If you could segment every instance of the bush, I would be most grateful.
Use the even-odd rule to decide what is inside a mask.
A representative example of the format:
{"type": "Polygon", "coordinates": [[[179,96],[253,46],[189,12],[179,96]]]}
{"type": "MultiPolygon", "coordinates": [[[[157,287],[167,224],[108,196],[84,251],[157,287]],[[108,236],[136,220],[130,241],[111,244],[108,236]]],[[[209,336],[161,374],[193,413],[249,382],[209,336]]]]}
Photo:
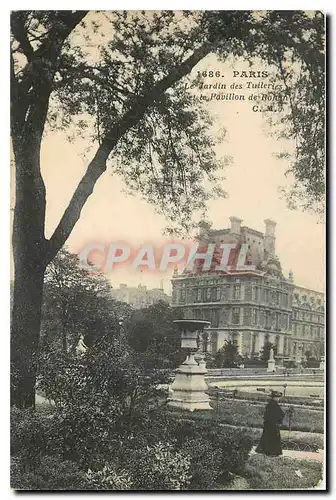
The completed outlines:
{"type": "Polygon", "coordinates": [[[215,428],[209,428],[209,425],[198,420],[196,414],[180,421],[175,435],[178,443],[191,457],[191,473],[190,490],[206,490],[217,489],[218,484],[227,484],[230,480],[231,474],[238,474],[242,471],[247,460],[253,444],[253,440],[249,434],[248,429],[242,429],[222,428],[215,424],[215,428]]]}
{"type": "Polygon", "coordinates": [[[32,465],[37,463],[40,461],[41,457],[45,455],[47,446],[45,428],[42,417],[33,409],[26,409],[20,410],[15,407],[11,409],[10,425],[11,423],[11,456],[15,457],[19,460],[23,467],[32,465]]]}
{"type": "Polygon", "coordinates": [[[84,473],[80,471],[78,465],[69,461],[62,461],[60,457],[52,457],[46,456],[42,458],[37,466],[32,468],[22,467],[16,459],[12,460],[11,467],[11,488],[21,490],[30,490],[34,491],[39,490],[79,490],[86,489],[87,485],[86,479],[84,473]]]}
{"type": "Polygon", "coordinates": [[[119,490],[123,491],[132,489],[132,482],[126,471],[116,472],[113,466],[105,465],[102,470],[94,471],[89,469],[85,476],[87,483],[87,489],[96,491],[99,490],[119,490]]]}

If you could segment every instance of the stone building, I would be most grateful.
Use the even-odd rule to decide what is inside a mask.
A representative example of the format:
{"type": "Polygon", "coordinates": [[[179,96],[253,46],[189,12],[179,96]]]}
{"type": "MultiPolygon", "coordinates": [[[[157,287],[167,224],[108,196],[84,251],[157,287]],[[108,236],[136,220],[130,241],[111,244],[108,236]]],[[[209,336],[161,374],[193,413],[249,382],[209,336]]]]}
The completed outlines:
{"type": "Polygon", "coordinates": [[[149,289],[144,285],[138,285],[138,287],[130,287],[126,284],[120,284],[118,288],[112,288],[112,297],[119,301],[128,303],[136,309],[147,307],[151,305],[160,300],[170,303],[171,297],[164,292],[162,288],[157,288],[149,289]]]}
{"type": "Polygon", "coordinates": [[[240,270],[232,266],[228,271],[216,271],[213,264],[207,272],[201,271],[197,263],[191,271],[184,270],[181,275],[175,271],[172,281],[172,306],[182,308],[185,318],[207,320],[211,323],[204,340],[204,350],[213,354],[224,345],[225,340],[231,340],[237,344],[238,350],[242,356],[257,357],[267,340],[276,345],[278,360],[287,359],[304,360],[308,352],[317,359],[324,354],[324,297],[322,293],[296,286],[293,281],[292,272],[287,279],[283,274],[280,261],[275,252],[275,229],[276,223],[270,220],[265,220],[265,233],[241,225],[242,221],[235,217],[230,217],[231,226],[227,229],[214,230],[206,223],[200,224],[199,247],[207,248],[208,244],[214,243],[217,249],[221,243],[230,243],[237,246],[230,253],[229,264],[234,262],[242,244],[249,245],[245,263],[253,263],[255,269],[240,270]]]}

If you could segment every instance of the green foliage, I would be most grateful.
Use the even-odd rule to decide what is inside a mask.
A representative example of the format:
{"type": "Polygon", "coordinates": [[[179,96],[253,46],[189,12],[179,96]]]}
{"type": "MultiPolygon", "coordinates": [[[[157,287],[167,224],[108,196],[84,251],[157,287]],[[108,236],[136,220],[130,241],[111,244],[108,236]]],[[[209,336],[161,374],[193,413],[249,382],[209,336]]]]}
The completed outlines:
{"type": "Polygon", "coordinates": [[[154,388],[158,382],[155,374],[150,375],[127,349],[127,345],[122,344],[105,336],[91,346],[84,355],[64,358],[58,362],[56,379],[52,367],[52,359],[50,371],[45,365],[45,373],[40,383],[40,388],[48,398],[55,402],[55,411],[52,417],[64,458],[78,462],[84,465],[104,465],[105,457],[113,453],[113,448],[119,448],[119,436],[125,432],[130,432],[134,426],[138,427],[148,409],[157,406],[160,392],[154,388]]]}
{"type": "Polygon", "coordinates": [[[31,463],[39,462],[42,456],[45,455],[47,446],[45,432],[45,426],[43,420],[40,415],[36,413],[34,409],[30,409],[20,410],[14,407],[11,410],[11,455],[20,457],[20,463],[22,466],[26,466],[31,463]]]}
{"type": "Polygon", "coordinates": [[[270,350],[273,349],[274,356],[276,356],[277,352],[277,346],[274,344],[268,341],[265,341],[264,345],[261,350],[260,357],[264,362],[267,362],[269,360],[270,354],[270,350]]]}
{"type": "Polygon", "coordinates": [[[107,490],[131,490],[133,485],[132,481],[127,472],[121,471],[116,472],[112,466],[106,465],[102,469],[97,471],[93,471],[89,469],[86,474],[87,488],[85,489],[102,491],[107,490]]]}
{"type": "Polygon", "coordinates": [[[114,335],[118,330],[120,317],[127,318],[131,308],[126,304],[115,301],[111,296],[111,286],[105,276],[98,273],[90,272],[81,267],[78,257],[63,248],[48,266],[45,274],[44,299],[42,314],[41,351],[49,354],[52,350],[56,353],[74,351],[79,339],[82,334],[86,345],[90,346],[100,335],[114,335]]]}
{"type": "Polygon", "coordinates": [[[134,312],[124,326],[127,339],[131,347],[138,353],[140,358],[148,369],[165,368],[175,368],[181,364],[185,359],[185,355],[181,350],[181,341],[180,334],[173,321],[179,317],[179,313],[163,300],[158,302],[146,308],[134,312]]]}
{"type": "Polygon", "coordinates": [[[35,468],[27,469],[22,469],[17,460],[12,460],[11,465],[11,488],[18,490],[32,491],[49,490],[81,490],[86,489],[87,483],[84,472],[79,469],[78,464],[68,461],[63,461],[58,457],[44,456],[35,468]]]}
{"type": "Polygon", "coordinates": [[[181,421],[176,431],[176,435],[178,442],[182,447],[191,457],[191,477],[189,490],[206,490],[217,489],[218,484],[226,484],[230,481],[232,474],[239,473],[243,470],[246,461],[252,446],[253,441],[247,430],[223,428],[215,424],[215,427],[199,420],[198,413],[191,419],[181,421]]]}
{"type": "Polygon", "coordinates": [[[160,441],[155,444],[144,449],[139,449],[133,450],[129,457],[128,466],[132,473],[134,489],[138,490],[179,490],[188,489],[190,478],[190,471],[191,461],[187,452],[183,450],[176,451],[172,444],[165,444],[160,441]]]}
{"type": "Polygon", "coordinates": [[[241,358],[238,353],[237,345],[234,342],[226,340],[224,346],[216,353],[214,361],[216,368],[225,368],[236,367],[241,358]]]}
{"type": "Polygon", "coordinates": [[[289,11],[269,10],[264,12],[234,11],[229,12],[205,11],[203,22],[207,25],[210,36],[217,44],[219,56],[224,60],[229,52],[239,55],[252,63],[252,60],[265,61],[274,75],[273,84],[281,85],[280,90],[271,91],[275,98],[271,102],[273,112],[265,114],[272,133],[279,139],[288,139],[288,146],[285,151],[279,151],[277,156],[286,160],[288,166],[287,173],[292,181],[290,187],[282,189],[290,208],[300,208],[322,214],[324,209],[325,193],[325,15],[320,11],[305,11],[299,10],[289,11]],[[229,39],[229,44],[221,38],[224,31],[229,39]]]}

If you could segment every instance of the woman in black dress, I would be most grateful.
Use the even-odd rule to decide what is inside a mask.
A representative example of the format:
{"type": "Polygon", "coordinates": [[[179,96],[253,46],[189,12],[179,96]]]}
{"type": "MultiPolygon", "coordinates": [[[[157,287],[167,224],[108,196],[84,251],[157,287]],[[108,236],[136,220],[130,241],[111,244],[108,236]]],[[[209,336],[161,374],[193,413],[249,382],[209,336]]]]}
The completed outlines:
{"type": "Polygon", "coordinates": [[[265,411],[264,416],[264,420],[263,433],[259,444],[256,450],[256,452],[264,454],[270,456],[277,456],[282,455],[281,439],[280,434],[280,426],[285,415],[278,403],[276,394],[272,393],[271,395],[271,399],[267,405],[265,411]]]}

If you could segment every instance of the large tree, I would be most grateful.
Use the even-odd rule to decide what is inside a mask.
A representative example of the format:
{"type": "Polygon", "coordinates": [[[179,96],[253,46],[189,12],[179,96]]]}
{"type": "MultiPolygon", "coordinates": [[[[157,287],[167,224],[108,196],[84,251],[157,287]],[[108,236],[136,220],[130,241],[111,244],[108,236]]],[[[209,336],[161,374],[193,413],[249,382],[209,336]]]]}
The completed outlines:
{"type": "Polygon", "coordinates": [[[273,65],[280,46],[302,62],[308,44],[313,54],[319,50],[320,39],[309,36],[322,24],[304,13],[277,12],[278,29],[271,13],[255,13],[246,11],[196,12],[96,12],[74,11],[16,11],[11,13],[11,133],[15,164],[15,203],[13,228],[14,284],[11,331],[11,362],[18,379],[18,389],[12,396],[12,403],[21,407],[34,405],[36,367],[33,361],[38,350],[44,275],[46,267],[66,242],[98,180],[109,166],[113,173],[122,175],[131,191],[137,190],[173,223],[186,227],[194,211],[203,208],[208,198],[219,191],[216,173],[220,164],[216,158],[211,131],[211,121],[205,109],[188,91],[182,81],[195,65],[212,51],[224,60],[229,54],[250,58],[257,55],[273,65]],[[91,160],[52,236],[48,240],[45,235],[46,191],[41,171],[40,154],[44,134],[48,128],[67,128],[72,135],[87,134],[93,147],[91,160]],[[301,39],[308,41],[302,48],[301,39]]]}
{"type": "Polygon", "coordinates": [[[86,346],[90,346],[100,337],[107,335],[113,336],[113,332],[119,329],[119,321],[128,317],[133,309],[127,304],[114,300],[111,293],[112,288],[106,277],[99,273],[93,273],[81,266],[78,256],[63,248],[47,267],[45,275],[42,313],[41,340],[44,351],[50,351],[49,347],[58,354],[62,351],[65,355],[69,350],[73,352],[82,334],[86,346]]]}

